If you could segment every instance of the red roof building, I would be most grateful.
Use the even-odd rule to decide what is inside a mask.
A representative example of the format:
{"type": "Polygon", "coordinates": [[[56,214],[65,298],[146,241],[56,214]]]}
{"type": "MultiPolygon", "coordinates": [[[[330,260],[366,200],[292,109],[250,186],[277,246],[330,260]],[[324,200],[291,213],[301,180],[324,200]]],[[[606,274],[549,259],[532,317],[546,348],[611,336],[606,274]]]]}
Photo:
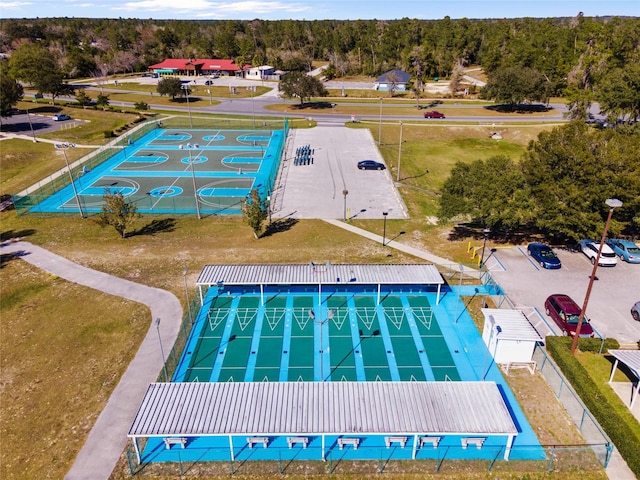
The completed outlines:
{"type": "Polygon", "coordinates": [[[156,73],[164,74],[194,76],[207,75],[226,75],[233,76],[242,75],[242,71],[250,68],[250,65],[245,65],[243,70],[231,59],[165,59],[163,62],[147,67],[156,73]]]}

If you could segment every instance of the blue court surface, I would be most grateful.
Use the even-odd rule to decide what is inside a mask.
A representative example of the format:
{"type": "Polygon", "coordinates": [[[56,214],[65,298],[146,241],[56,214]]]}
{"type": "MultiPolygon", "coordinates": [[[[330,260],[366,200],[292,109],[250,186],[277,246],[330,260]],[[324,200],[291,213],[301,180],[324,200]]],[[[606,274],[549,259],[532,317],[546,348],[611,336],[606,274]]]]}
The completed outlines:
{"type": "Polygon", "coordinates": [[[268,196],[275,180],[285,140],[284,130],[248,131],[244,130],[171,129],[156,128],[137,140],[121,147],[108,159],[90,170],[84,169],[75,175],[74,182],[32,206],[30,211],[52,213],[101,212],[103,204],[103,195],[121,193],[127,201],[135,202],[139,213],[177,214],[211,214],[239,214],[242,204],[252,189],[258,189],[263,197],[268,196]]]}
{"type": "MultiPolygon", "coordinates": [[[[483,341],[464,306],[468,296],[493,294],[494,286],[448,287],[438,303],[435,292],[394,285],[392,290],[380,291],[352,286],[319,290],[317,286],[298,286],[260,291],[254,288],[227,287],[209,288],[171,382],[465,382],[495,382],[518,431],[509,454],[512,460],[540,460],[545,458],[545,453],[483,341]]],[[[504,438],[487,436],[482,446],[460,447],[466,440],[460,435],[443,436],[438,445],[411,449],[412,436],[406,445],[401,442],[402,437],[375,435],[361,436],[355,449],[342,434],[330,435],[310,437],[308,444],[291,444],[286,436],[258,437],[250,444],[245,436],[205,436],[190,438],[186,446],[166,443],[163,437],[149,437],[141,455],[141,462],[229,461],[232,444],[232,460],[318,460],[322,454],[325,460],[433,459],[500,459],[505,450],[504,438]]]]}

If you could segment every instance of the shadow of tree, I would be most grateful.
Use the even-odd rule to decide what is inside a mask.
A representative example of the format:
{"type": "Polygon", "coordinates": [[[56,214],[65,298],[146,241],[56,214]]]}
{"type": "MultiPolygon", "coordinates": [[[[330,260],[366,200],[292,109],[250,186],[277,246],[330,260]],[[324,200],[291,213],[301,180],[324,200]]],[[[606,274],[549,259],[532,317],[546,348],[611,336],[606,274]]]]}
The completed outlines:
{"type": "Polygon", "coordinates": [[[6,264],[23,256],[28,255],[28,252],[23,251],[25,250],[20,250],[20,251],[8,253],[6,254],[0,254],[0,269],[4,268],[6,264]]]}
{"type": "Polygon", "coordinates": [[[502,113],[517,113],[521,114],[534,113],[543,113],[552,110],[552,108],[545,105],[539,104],[501,104],[497,105],[484,106],[484,108],[489,110],[496,111],[502,113]]]}
{"type": "Polygon", "coordinates": [[[130,232],[125,236],[130,237],[141,235],[154,235],[160,233],[172,232],[175,229],[176,221],[174,218],[168,218],[164,219],[156,219],[147,224],[141,228],[137,230],[130,232]]]}
{"type": "Polygon", "coordinates": [[[0,233],[0,241],[3,242],[14,239],[20,239],[24,237],[30,236],[36,233],[36,230],[32,229],[25,229],[17,231],[11,230],[5,231],[0,233]]]}
{"type": "Polygon", "coordinates": [[[293,218],[285,218],[283,219],[275,219],[272,223],[268,225],[263,233],[260,237],[267,237],[272,235],[290,230],[294,226],[298,223],[298,220],[293,218]]]}

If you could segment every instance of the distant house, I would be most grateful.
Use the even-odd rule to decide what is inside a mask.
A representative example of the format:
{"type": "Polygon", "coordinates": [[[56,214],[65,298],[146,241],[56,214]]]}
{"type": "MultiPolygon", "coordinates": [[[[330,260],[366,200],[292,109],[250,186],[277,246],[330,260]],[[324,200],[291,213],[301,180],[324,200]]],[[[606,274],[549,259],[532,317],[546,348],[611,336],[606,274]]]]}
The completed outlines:
{"type": "Polygon", "coordinates": [[[165,59],[164,61],[148,67],[152,72],[161,75],[198,76],[204,75],[207,76],[243,76],[244,71],[251,67],[246,64],[242,70],[232,59],[165,59]]]}
{"type": "Polygon", "coordinates": [[[252,67],[245,71],[245,78],[250,79],[260,79],[258,80],[267,79],[274,79],[273,77],[275,74],[275,67],[264,65],[266,66],[252,67]]]}
{"type": "Polygon", "coordinates": [[[399,69],[393,69],[377,78],[374,87],[375,90],[384,91],[389,91],[391,88],[395,91],[406,91],[408,82],[410,81],[411,75],[399,69]]]}

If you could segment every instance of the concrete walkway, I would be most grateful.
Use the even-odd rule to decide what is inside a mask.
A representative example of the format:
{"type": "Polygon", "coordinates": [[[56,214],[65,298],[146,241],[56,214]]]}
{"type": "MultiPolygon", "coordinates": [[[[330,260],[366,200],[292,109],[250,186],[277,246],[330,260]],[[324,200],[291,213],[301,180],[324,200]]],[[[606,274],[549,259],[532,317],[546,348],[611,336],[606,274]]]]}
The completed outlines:
{"type": "Polygon", "coordinates": [[[12,253],[20,255],[20,258],[37,267],[72,282],[147,305],[151,311],[151,326],[138,351],[113,392],[106,406],[98,418],[72,467],[64,478],[69,480],[84,479],[96,480],[109,478],[127,443],[127,434],[140,403],[150,383],[155,381],[162,367],[162,356],[158,334],[166,349],[171,348],[175,342],[182,319],[182,306],[174,295],[163,290],[142,285],[81,266],[53,253],[24,241],[0,243],[0,253],[4,255],[12,253]]]}

